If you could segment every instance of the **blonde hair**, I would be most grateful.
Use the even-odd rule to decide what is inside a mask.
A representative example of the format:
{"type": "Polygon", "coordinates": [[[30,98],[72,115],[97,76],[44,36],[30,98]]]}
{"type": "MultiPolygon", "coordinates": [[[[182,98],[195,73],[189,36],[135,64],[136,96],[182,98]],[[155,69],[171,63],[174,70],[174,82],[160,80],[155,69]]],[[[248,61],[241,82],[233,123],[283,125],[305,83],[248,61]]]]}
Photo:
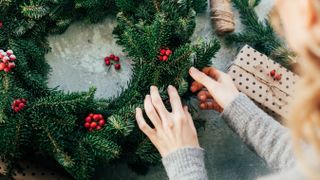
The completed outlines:
{"type": "MultiPolygon", "coordinates": [[[[288,127],[291,129],[293,137],[294,149],[296,153],[298,159],[302,164],[307,174],[313,179],[320,179],[320,174],[319,169],[320,159],[320,42],[316,42],[315,38],[310,38],[307,43],[304,44],[305,48],[298,52],[301,59],[300,67],[301,79],[297,86],[297,91],[294,102],[292,104],[291,112],[289,118],[287,122],[288,127]],[[306,155],[306,153],[303,148],[304,144],[311,146],[315,153],[317,157],[311,157],[319,164],[312,164],[306,155]]],[[[318,13],[316,18],[320,19],[320,0],[311,0],[318,13]]]]}

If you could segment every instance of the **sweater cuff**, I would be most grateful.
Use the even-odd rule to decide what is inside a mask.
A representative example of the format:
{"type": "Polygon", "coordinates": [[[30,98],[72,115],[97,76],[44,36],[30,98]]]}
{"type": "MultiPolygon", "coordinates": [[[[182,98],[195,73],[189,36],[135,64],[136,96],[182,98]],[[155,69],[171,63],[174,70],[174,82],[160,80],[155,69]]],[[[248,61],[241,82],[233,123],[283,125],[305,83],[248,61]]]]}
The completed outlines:
{"type": "Polygon", "coordinates": [[[230,103],[227,106],[224,110],[221,115],[222,117],[228,119],[236,117],[239,117],[234,115],[242,115],[243,113],[248,114],[249,111],[250,113],[252,109],[250,108],[256,108],[256,106],[245,94],[241,93],[239,93],[239,95],[230,103]]]}
{"type": "Polygon", "coordinates": [[[195,180],[193,179],[202,180],[207,180],[207,175],[204,162],[204,150],[200,148],[193,148],[187,147],[189,148],[181,148],[171,153],[162,159],[162,162],[168,175],[170,180],[195,180]]]}
{"type": "Polygon", "coordinates": [[[224,120],[230,125],[230,127],[241,135],[242,135],[247,128],[246,127],[248,122],[253,119],[259,119],[259,117],[264,116],[268,116],[264,111],[257,107],[257,105],[249,98],[244,94],[240,93],[231,103],[227,105],[227,106],[224,110],[221,115],[224,120]]]}

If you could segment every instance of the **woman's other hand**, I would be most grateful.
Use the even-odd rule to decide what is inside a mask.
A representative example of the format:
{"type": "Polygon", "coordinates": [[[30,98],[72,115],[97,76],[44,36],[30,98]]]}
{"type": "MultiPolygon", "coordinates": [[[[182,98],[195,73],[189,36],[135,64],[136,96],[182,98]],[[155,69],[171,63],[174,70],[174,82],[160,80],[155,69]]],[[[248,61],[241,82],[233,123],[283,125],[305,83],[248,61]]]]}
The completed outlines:
{"type": "Polygon", "coordinates": [[[146,122],[143,116],[142,110],[139,108],[136,109],[136,119],[139,127],[147,136],[159,151],[162,157],[164,157],[170,153],[180,148],[187,147],[200,147],[199,144],[196,130],[191,116],[188,111],[187,107],[183,107],[178,93],[176,89],[172,86],[168,86],[168,93],[170,98],[170,102],[172,107],[172,112],[170,112],[166,109],[164,104],[161,98],[157,87],[153,86],[150,89],[150,95],[145,96],[144,104],[144,108],[148,117],[151,121],[155,128],[151,128],[146,122]]]}
{"type": "Polygon", "coordinates": [[[225,107],[230,103],[238,96],[239,92],[233,82],[229,75],[216,69],[212,67],[207,67],[202,70],[202,72],[197,69],[193,67],[189,69],[189,73],[194,80],[191,86],[191,92],[198,92],[199,106],[202,109],[213,109],[221,113],[225,107]]]}

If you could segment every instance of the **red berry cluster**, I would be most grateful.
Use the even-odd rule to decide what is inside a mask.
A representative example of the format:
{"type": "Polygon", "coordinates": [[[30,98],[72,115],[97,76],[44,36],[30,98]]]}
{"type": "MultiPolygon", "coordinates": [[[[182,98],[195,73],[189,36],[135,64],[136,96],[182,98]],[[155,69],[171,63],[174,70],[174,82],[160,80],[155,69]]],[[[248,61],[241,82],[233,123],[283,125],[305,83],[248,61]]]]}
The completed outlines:
{"type": "Polygon", "coordinates": [[[85,119],[84,127],[90,131],[94,130],[98,130],[102,129],[102,128],[105,124],[105,122],[104,117],[100,114],[92,114],[92,113],[88,115],[85,119]]]}
{"type": "Polygon", "coordinates": [[[169,56],[172,54],[172,50],[171,50],[168,48],[162,48],[162,50],[161,48],[159,52],[160,56],[159,54],[159,60],[162,61],[168,61],[169,56]]]}
{"type": "Polygon", "coordinates": [[[271,72],[270,70],[270,76],[274,78],[274,80],[279,81],[281,80],[282,76],[282,74],[280,74],[276,73],[276,70],[272,70],[271,72]]]}
{"type": "Polygon", "coordinates": [[[17,112],[16,113],[22,110],[25,106],[27,102],[26,99],[25,99],[21,98],[23,99],[18,99],[14,100],[11,107],[13,111],[17,112]]]}
{"type": "Polygon", "coordinates": [[[8,50],[5,52],[4,50],[0,49],[0,71],[10,72],[13,68],[15,68],[16,65],[14,64],[16,63],[12,62],[16,60],[16,56],[14,55],[12,50],[8,50]]]}
{"type": "Polygon", "coordinates": [[[3,26],[3,22],[1,20],[0,22],[0,28],[4,27],[3,26]]]}
{"type": "Polygon", "coordinates": [[[114,55],[115,54],[110,54],[110,56],[105,57],[104,60],[106,65],[109,66],[113,64],[112,61],[116,63],[115,64],[114,66],[116,70],[120,70],[121,68],[120,62],[119,64],[120,59],[119,57],[114,55]]]}

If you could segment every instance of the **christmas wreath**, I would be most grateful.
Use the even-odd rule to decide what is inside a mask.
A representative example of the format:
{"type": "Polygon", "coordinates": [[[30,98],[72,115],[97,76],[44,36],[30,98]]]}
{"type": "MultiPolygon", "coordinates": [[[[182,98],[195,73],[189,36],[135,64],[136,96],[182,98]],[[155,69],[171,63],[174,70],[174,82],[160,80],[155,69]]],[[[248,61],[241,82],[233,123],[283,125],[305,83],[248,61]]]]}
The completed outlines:
{"type": "MultiPolygon", "coordinates": [[[[51,0],[32,0],[28,1],[12,0],[0,1],[0,63],[0,134],[0,157],[7,161],[9,169],[7,175],[17,162],[31,152],[36,152],[53,158],[76,179],[91,179],[95,167],[100,163],[112,162],[122,160],[134,165],[146,165],[158,162],[160,158],[157,152],[150,142],[138,129],[135,123],[134,113],[136,107],[142,107],[144,98],[152,84],[160,87],[162,98],[167,101],[166,87],[171,84],[177,87],[186,104],[190,95],[188,89],[190,81],[187,70],[192,66],[202,68],[211,64],[211,60],[220,47],[217,39],[206,43],[191,44],[190,38],[194,31],[196,14],[207,7],[206,0],[51,0]],[[91,22],[100,22],[106,15],[116,15],[118,23],[113,32],[118,43],[129,58],[134,62],[131,79],[128,83],[128,87],[121,92],[118,97],[106,100],[94,98],[95,88],[91,88],[88,92],[81,92],[65,93],[55,88],[48,88],[47,81],[50,70],[44,55],[50,51],[50,46],[46,38],[51,33],[63,33],[72,22],[80,20],[91,22]]],[[[226,39],[233,43],[248,43],[269,55],[282,47],[281,41],[276,38],[270,26],[259,22],[257,17],[247,0],[234,0],[235,5],[240,10],[244,25],[251,26],[245,33],[231,35],[226,39]]],[[[115,68],[120,69],[119,58],[113,54],[104,59],[107,66],[115,62],[115,68]]]]}
{"type": "MultiPolygon", "coordinates": [[[[35,152],[52,157],[76,179],[88,179],[92,176],[94,168],[98,163],[104,163],[119,159],[125,160],[131,164],[149,164],[159,161],[159,155],[149,141],[138,129],[135,123],[134,113],[137,106],[142,107],[144,96],[148,93],[150,85],[156,85],[162,89],[161,93],[164,99],[168,98],[164,89],[170,84],[176,86],[185,100],[188,96],[188,70],[192,65],[201,68],[210,64],[210,60],[219,49],[219,43],[215,40],[209,43],[190,44],[190,39],[195,27],[195,19],[196,13],[205,8],[206,0],[181,0],[177,1],[167,0],[118,0],[114,1],[96,0],[34,0],[28,1],[1,1],[0,14],[1,25],[0,32],[0,46],[2,50],[0,54],[0,131],[2,135],[0,139],[0,156],[6,160],[11,168],[16,162],[30,152],[35,152]],[[46,85],[50,68],[45,59],[45,54],[51,50],[46,37],[52,33],[62,33],[74,20],[85,20],[91,22],[98,22],[107,15],[117,13],[118,26],[113,30],[118,44],[123,46],[124,51],[133,62],[133,74],[127,88],[122,91],[118,97],[106,100],[94,98],[95,88],[91,88],[88,92],[81,92],[65,93],[55,88],[50,88],[46,85]]],[[[104,60],[106,64],[119,61],[118,56],[111,55],[104,60]]],[[[116,63],[115,68],[120,70],[120,65],[116,63]]]]}

